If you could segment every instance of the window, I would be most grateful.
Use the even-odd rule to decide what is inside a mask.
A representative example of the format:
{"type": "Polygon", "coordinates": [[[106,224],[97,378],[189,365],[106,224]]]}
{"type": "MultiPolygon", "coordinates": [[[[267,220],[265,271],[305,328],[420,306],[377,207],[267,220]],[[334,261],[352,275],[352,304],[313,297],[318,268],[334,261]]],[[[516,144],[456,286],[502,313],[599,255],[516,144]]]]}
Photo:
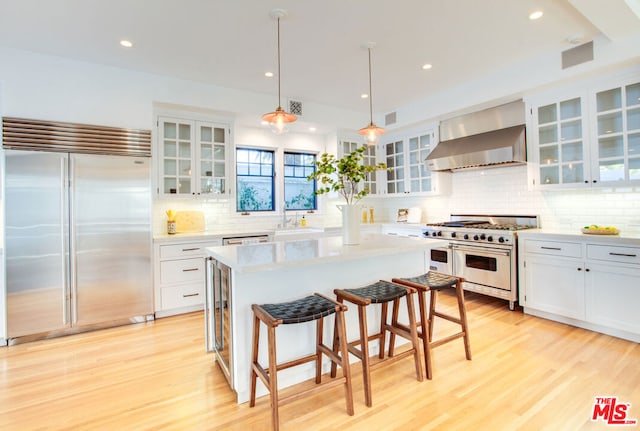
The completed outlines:
{"type": "Polygon", "coordinates": [[[306,178],[315,171],[315,164],[316,156],[313,154],[297,153],[284,152],[284,186],[285,210],[313,210],[317,209],[315,192],[316,186],[315,181],[310,181],[306,178]]]}
{"type": "Polygon", "coordinates": [[[242,148],[236,148],[237,211],[274,211],[274,151],[242,148]]]}

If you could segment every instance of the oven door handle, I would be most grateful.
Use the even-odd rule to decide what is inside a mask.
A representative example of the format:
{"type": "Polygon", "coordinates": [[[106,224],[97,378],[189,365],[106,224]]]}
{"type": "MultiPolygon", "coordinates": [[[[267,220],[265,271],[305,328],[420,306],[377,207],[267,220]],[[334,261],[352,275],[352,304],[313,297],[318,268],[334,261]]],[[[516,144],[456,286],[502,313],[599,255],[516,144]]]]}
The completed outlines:
{"type": "Polygon", "coordinates": [[[473,246],[452,244],[451,246],[452,250],[466,252],[464,251],[471,252],[490,254],[499,255],[510,256],[511,252],[510,250],[499,249],[483,247],[479,246],[473,246]]]}

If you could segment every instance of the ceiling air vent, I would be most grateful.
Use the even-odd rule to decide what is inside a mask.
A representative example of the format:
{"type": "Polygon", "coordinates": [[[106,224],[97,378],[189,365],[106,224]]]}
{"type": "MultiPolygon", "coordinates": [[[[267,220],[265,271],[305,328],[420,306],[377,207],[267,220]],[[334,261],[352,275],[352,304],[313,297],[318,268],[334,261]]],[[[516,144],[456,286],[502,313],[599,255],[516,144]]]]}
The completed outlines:
{"type": "Polygon", "coordinates": [[[289,100],[289,112],[297,116],[302,116],[303,114],[303,105],[301,101],[299,101],[289,100]]]}
{"type": "Polygon", "coordinates": [[[385,126],[391,125],[396,123],[397,119],[397,113],[395,112],[394,112],[387,114],[385,117],[385,126]]]}
{"type": "Polygon", "coordinates": [[[562,52],[562,69],[564,69],[593,60],[594,58],[593,45],[593,41],[586,43],[581,45],[574,48],[569,49],[562,52]]]}

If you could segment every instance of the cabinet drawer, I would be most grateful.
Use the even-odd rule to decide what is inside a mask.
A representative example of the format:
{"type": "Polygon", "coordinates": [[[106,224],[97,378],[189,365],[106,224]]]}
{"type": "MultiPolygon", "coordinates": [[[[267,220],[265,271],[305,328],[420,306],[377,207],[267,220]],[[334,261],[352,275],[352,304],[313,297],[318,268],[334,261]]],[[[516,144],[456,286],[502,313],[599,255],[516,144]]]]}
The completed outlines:
{"type": "Polygon", "coordinates": [[[190,306],[204,304],[204,283],[194,283],[189,285],[169,287],[165,287],[161,289],[161,305],[163,310],[190,306]]]}
{"type": "Polygon", "coordinates": [[[160,280],[161,284],[180,283],[195,281],[198,281],[204,284],[204,257],[201,258],[187,259],[166,261],[160,262],[160,280]]]}
{"type": "Polygon", "coordinates": [[[620,263],[640,264],[640,248],[636,247],[610,246],[604,245],[587,245],[587,259],[601,260],[620,263]]]}
{"type": "Polygon", "coordinates": [[[160,259],[175,258],[185,258],[197,256],[204,256],[204,248],[210,245],[202,243],[203,244],[186,244],[164,245],[160,246],[160,259]]]}
{"type": "Polygon", "coordinates": [[[566,257],[581,258],[582,254],[581,244],[575,243],[548,241],[526,240],[525,243],[525,252],[530,253],[536,253],[550,255],[554,255],[566,257]]]}

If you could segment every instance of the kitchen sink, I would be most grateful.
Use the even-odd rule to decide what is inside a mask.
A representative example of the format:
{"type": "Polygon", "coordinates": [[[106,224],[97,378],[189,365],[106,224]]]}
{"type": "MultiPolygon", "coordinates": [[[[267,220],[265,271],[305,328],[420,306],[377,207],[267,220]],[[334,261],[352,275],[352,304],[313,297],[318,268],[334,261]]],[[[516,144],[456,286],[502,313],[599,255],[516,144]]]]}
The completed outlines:
{"type": "Polygon", "coordinates": [[[292,227],[288,228],[279,228],[274,231],[274,238],[283,237],[295,236],[299,237],[320,236],[324,233],[324,228],[316,227],[292,227]]]}

